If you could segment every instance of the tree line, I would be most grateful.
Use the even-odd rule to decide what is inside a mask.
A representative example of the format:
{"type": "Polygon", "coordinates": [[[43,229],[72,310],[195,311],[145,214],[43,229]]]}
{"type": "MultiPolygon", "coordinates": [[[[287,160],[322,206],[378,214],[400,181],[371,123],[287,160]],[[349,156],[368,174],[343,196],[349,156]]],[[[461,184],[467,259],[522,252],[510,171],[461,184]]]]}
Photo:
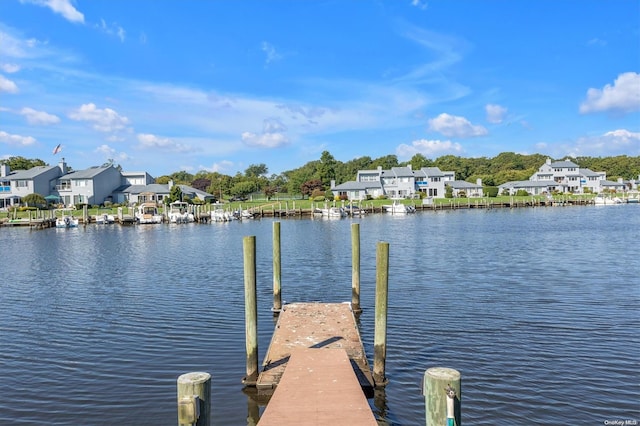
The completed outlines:
{"type": "MultiPolygon", "coordinates": [[[[318,160],[311,161],[300,167],[277,174],[270,174],[266,164],[252,164],[243,172],[237,172],[234,176],[202,170],[194,174],[184,171],[180,171],[158,177],[156,183],[165,184],[172,180],[176,184],[184,184],[209,193],[220,199],[227,198],[244,198],[249,194],[259,192],[270,198],[281,193],[292,195],[311,195],[315,192],[330,190],[331,180],[338,184],[355,180],[358,170],[373,170],[379,167],[385,170],[410,165],[414,171],[425,167],[437,167],[443,171],[454,171],[457,179],[474,183],[480,178],[485,186],[497,186],[510,181],[528,180],[549,157],[541,154],[521,154],[510,152],[505,152],[491,158],[487,157],[469,158],[447,155],[434,159],[429,159],[421,154],[416,154],[408,161],[400,163],[396,155],[388,155],[373,159],[367,155],[344,162],[335,159],[328,151],[324,151],[318,160]]],[[[606,171],[608,180],[625,179],[638,179],[640,172],[640,156],[619,155],[610,157],[565,157],[554,161],[569,159],[583,168],[588,168],[595,172],[606,171]]],[[[29,160],[22,157],[11,157],[0,162],[9,164],[12,170],[24,170],[46,163],[38,159],[29,160]]],[[[118,166],[111,161],[107,165],[118,166]]]]}

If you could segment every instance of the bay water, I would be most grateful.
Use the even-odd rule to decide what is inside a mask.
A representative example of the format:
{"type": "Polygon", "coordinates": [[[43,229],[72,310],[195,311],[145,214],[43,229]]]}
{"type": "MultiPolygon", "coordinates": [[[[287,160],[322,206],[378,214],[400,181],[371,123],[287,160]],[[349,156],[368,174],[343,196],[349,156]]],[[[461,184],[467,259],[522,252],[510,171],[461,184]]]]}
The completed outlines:
{"type": "Polygon", "coordinates": [[[469,425],[613,424],[640,420],[640,206],[624,205],[417,212],[411,215],[375,214],[360,219],[267,219],[205,224],[121,226],[91,225],[74,229],[0,229],[0,424],[77,425],[177,425],[176,378],[185,372],[206,371],[212,374],[212,425],[247,425],[250,400],[242,390],[241,380],[245,372],[245,351],[242,237],[257,236],[259,357],[264,357],[275,324],[272,312],[272,232],[274,220],[281,222],[282,260],[282,295],[285,302],[342,302],[351,300],[351,223],[360,223],[362,314],[358,323],[371,363],[373,351],[376,245],[388,241],[390,257],[386,373],[390,384],[369,403],[381,425],[417,425],[425,423],[422,383],[425,370],[436,366],[455,368],[462,373],[462,423],[469,425]]]}

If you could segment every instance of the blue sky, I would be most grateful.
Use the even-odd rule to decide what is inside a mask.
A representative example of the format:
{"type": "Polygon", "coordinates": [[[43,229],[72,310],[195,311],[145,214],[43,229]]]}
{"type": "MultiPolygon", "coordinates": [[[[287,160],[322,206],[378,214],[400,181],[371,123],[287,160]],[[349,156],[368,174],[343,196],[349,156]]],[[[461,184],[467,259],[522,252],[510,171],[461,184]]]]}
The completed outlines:
{"type": "Polygon", "coordinates": [[[419,152],[432,159],[449,154],[466,157],[493,157],[501,152],[540,153],[558,159],[567,156],[640,155],[640,3],[635,0],[467,0],[310,1],[44,0],[3,0],[0,6],[0,157],[21,156],[54,164],[63,156],[74,170],[90,167],[113,159],[127,171],[147,171],[155,177],[184,169],[192,174],[204,169],[233,175],[253,164],[266,163],[270,174],[297,168],[329,151],[338,161],[395,154],[403,162],[419,152]],[[63,151],[54,156],[52,150],[60,143],[63,151]]]}

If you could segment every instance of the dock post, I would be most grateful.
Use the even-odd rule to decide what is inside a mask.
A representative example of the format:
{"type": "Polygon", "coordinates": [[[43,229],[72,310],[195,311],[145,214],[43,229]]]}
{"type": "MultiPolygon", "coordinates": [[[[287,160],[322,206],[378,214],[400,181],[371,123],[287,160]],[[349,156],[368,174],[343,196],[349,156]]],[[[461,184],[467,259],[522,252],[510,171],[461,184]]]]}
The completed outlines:
{"type": "Polygon", "coordinates": [[[360,236],[359,223],[351,223],[351,230],[352,254],[352,309],[354,313],[358,314],[362,312],[360,301],[360,236]]]}
{"type": "Polygon", "coordinates": [[[274,314],[281,311],[282,307],[281,288],[281,252],[280,229],[280,222],[273,222],[273,310],[274,314]]]}
{"type": "Polygon", "coordinates": [[[248,236],[243,238],[244,264],[245,313],[246,343],[246,375],[242,382],[246,385],[255,385],[258,377],[258,350],[257,327],[257,299],[256,276],[256,236],[248,236]]]}
{"type": "Polygon", "coordinates": [[[194,372],[181,375],[177,380],[178,423],[181,426],[185,425],[206,426],[210,426],[211,412],[211,374],[204,372],[194,372]]]}
{"type": "Polygon", "coordinates": [[[382,387],[387,384],[387,380],[385,376],[386,350],[387,307],[388,303],[388,288],[389,246],[389,242],[378,242],[376,254],[376,285],[375,306],[374,357],[373,376],[376,387],[382,387]]]}
{"type": "Polygon", "coordinates": [[[82,217],[83,221],[83,225],[87,225],[89,219],[88,218],[88,206],[86,203],[83,207],[83,212],[82,217]]]}
{"type": "Polygon", "coordinates": [[[452,426],[461,426],[461,375],[457,370],[449,368],[439,367],[427,369],[424,375],[423,390],[425,402],[426,426],[439,426],[443,425],[452,426]]]}

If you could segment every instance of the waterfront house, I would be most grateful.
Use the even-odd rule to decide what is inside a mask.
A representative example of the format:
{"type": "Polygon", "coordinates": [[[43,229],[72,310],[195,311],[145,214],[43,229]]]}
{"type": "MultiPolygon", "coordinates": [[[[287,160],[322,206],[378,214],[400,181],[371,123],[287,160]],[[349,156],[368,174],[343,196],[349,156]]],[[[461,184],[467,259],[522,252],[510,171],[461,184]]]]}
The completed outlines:
{"type": "Polygon", "coordinates": [[[59,177],[55,186],[50,194],[60,197],[61,202],[68,206],[73,206],[78,204],[101,205],[106,201],[112,201],[112,192],[120,183],[122,178],[118,169],[111,165],[107,167],[92,167],[88,169],[70,172],[59,177]]]}
{"type": "Polygon", "coordinates": [[[11,171],[9,165],[5,164],[0,165],[0,208],[4,209],[15,205],[19,205],[22,197],[30,194],[37,193],[45,196],[50,194],[51,188],[55,186],[56,179],[63,173],[63,161],[60,165],[54,166],[36,166],[26,170],[11,171]]]}
{"type": "Polygon", "coordinates": [[[405,167],[393,167],[389,170],[383,170],[381,166],[374,170],[359,170],[356,177],[356,181],[349,181],[338,185],[332,184],[331,190],[335,195],[344,196],[351,200],[361,200],[383,196],[395,199],[414,198],[420,191],[429,197],[440,198],[445,198],[445,185],[455,180],[455,172],[442,172],[438,167],[426,167],[416,171],[409,165],[405,167]]]}
{"type": "Polygon", "coordinates": [[[452,193],[453,197],[459,197],[463,196],[470,197],[482,197],[484,193],[481,179],[477,179],[476,184],[465,181],[458,180],[454,180],[446,182],[446,185],[452,187],[452,193]]]}
{"type": "Polygon", "coordinates": [[[575,163],[567,159],[560,161],[554,161],[547,159],[543,165],[530,177],[529,181],[514,181],[505,183],[499,186],[499,194],[508,195],[513,195],[519,190],[524,190],[532,195],[549,194],[555,192],[580,194],[589,193],[597,193],[610,186],[616,186],[615,183],[607,181],[605,172],[595,172],[587,168],[581,168],[575,163]]]}
{"type": "MultiPolygon", "coordinates": [[[[165,199],[170,197],[171,189],[175,184],[171,181],[167,184],[158,184],[154,183],[142,184],[125,184],[114,190],[113,195],[116,202],[132,205],[144,202],[148,202],[163,203],[165,199]]],[[[187,185],[178,184],[183,195],[183,199],[187,198],[193,200],[198,199],[203,202],[211,202],[216,200],[215,196],[206,192],[200,190],[187,185]]]]}

